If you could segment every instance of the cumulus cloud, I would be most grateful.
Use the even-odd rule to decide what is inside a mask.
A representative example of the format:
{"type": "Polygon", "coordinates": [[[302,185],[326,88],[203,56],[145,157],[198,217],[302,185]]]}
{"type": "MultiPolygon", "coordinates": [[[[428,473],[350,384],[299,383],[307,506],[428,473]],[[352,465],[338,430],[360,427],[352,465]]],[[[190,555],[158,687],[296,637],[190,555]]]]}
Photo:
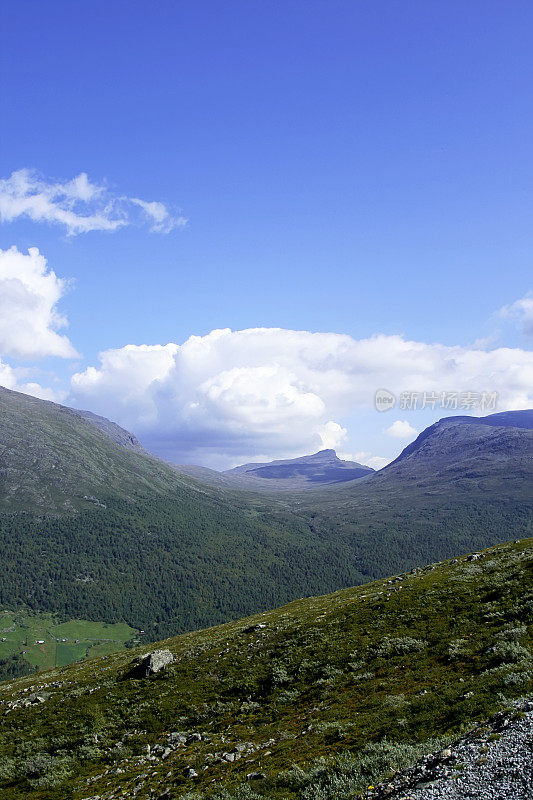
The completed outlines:
{"type": "Polygon", "coordinates": [[[506,318],[510,318],[516,321],[521,325],[523,332],[527,335],[533,336],[533,294],[529,294],[509,305],[503,307],[500,311],[500,315],[506,318]]]}
{"type": "Polygon", "coordinates": [[[169,459],[214,464],[222,452],[231,463],[248,460],[259,452],[278,457],[317,450],[326,446],[338,446],[345,438],[344,420],[362,409],[372,409],[376,388],[386,386],[398,396],[402,392],[485,391],[498,392],[498,410],[530,407],[533,400],[533,353],[519,349],[503,348],[487,350],[410,341],[400,336],[379,335],[358,341],[346,335],[266,328],[237,331],[217,329],[205,336],[192,336],[182,344],[129,346],[100,353],[100,365],[76,374],[71,381],[72,403],[109,416],[139,435],[147,446],[169,459]]]}
{"type": "Polygon", "coordinates": [[[14,371],[12,367],[4,362],[0,358],[0,385],[8,389],[15,390],[17,383],[17,379],[14,371]]]}
{"type": "Polygon", "coordinates": [[[339,423],[332,421],[328,421],[327,423],[317,430],[323,449],[332,449],[337,450],[347,438],[348,433],[347,429],[342,427],[339,423]]]}
{"type": "Polygon", "coordinates": [[[390,463],[392,459],[373,455],[369,452],[365,451],[360,451],[353,454],[338,453],[339,457],[345,460],[349,460],[354,461],[363,465],[369,466],[376,470],[378,470],[390,463]]]}
{"type": "Polygon", "coordinates": [[[31,395],[43,399],[61,403],[67,398],[67,392],[62,390],[55,390],[49,387],[44,387],[33,381],[28,381],[24,379],[28,376],[28,370],[21,368],[15,368],[0,359],[0,386],[15,391],[31,395]]]}
{"type": "Polygon", "coordinates": [[[390,437],[402,439],[413,438],[418,435],[419,431],[415,428],[406,420],[396,420],[393,424],[383,431],[390,437]]]}
{"type": "Polygon", "coordinates": [[[68,324],[66,320],[58,311],[57,305],[67,288],[66,282],[56,276],[55,272],[48,268],[46,260],[39,252],[37,248],[30,248],[27,254],[22,253],[15,246],[5,250],[0,250],[0,354],[24,359],[54,356],[65,358],[77,357],[77,353],[67,336],[57,332],[68,324]]]}
{"type": "Polygon", "coordinates": [[[156,201],[147,201],[137,198],[113,195],[104,184],[92,183],[85,172],[68,181],[52,181],[43,179],[36,171],[22,169],[12,173],[9,178],[0,179],[0,221],[9,222],[23,216],[34,221],[62,225],[70,236],[91,231],[115,231],[126,226],[144,223],[149,225],[151,231],[167,233],[174,228],[185,225],[186,221],[182,216],[171,213],[163,203],[156,201]]]}

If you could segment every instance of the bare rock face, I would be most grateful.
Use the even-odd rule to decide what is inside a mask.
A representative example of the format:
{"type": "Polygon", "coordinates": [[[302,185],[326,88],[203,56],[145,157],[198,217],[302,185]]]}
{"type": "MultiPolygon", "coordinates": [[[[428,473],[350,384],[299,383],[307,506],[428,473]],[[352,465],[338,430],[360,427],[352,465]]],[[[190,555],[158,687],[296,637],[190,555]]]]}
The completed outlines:
{"type": "Polygon", "coordinates": [[[169,649],[160,649],[136,658],[133,663],[132,668],[128,673],[127,677],[143,678],[157,673],[166,667],[174,661],[174,657],[169,649]]]}

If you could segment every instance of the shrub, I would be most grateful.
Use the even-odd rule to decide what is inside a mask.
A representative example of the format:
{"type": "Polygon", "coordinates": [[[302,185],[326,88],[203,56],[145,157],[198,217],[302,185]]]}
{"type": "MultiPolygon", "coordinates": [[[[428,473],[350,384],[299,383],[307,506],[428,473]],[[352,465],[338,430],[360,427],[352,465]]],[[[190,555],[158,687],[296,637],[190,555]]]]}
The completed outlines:
{"type": "Polygon", "coordinates": [[[407,703],[404,693],[398,695],[388,695],[384,700],[384,706],[389,709],[394,710],[399,710],[405,707],[407,703]]]}
{"type": "Polygon", "coordinates": [[[48,753],[37,753],[26,759],[22,766],[22,772],[31,787],[47,788],[51,788],[63,782],[72,772],[75,761],[72,757],[56,757],[52,756],[48,753]]]}
{"type": "Polygon", "coordinates": [[[370,657],[383,657],[408,654],[421,651],[426,647],[426,643],[422,640],[407,636],[395,638],[385,637],[380,643],[368,649],[370,657]]]}
{"type": "Polygon", "coordinates": [[[459,638],[454,640],[449,643],[448,648],[448,656],[452,659],[459,658],[466,655],[469,655],[469,644],[467,640],[459,638]]]}
{"type": "Polygon", "coordinates": [[[525,661],[526,662],[531,661],[531,655],[528,649],[514,641],[508,641],[500,640],[488,650],[491,658],[491,662],[497,665],[510,664],[514,664],[525,661]]]}
{"type": "Polygon", "coordinates": [[[0,758],[0,780],[7,781],[11,780],[15,777],[16,767],[16,761],[8,757],[0,758]]]}

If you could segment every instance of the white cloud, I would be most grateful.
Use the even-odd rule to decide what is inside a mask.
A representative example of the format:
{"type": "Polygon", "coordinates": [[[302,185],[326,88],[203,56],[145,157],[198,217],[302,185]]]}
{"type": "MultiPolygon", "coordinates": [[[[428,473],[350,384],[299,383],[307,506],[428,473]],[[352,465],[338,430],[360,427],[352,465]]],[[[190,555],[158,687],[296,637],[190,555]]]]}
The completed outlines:
{"type": "Polygon", "coordinates": [[[321,444],[323,449],[332,449],[337,450],[347,438],[347,429],[342,427],[340,424],[333,421],[329,421],[316,431],[321,439],[321,444]]]}
{"type": "Polygon", "coordinates": [[[4,362],[0,358],[0,385],[8,389],[14,390],[17,384],[17,378],[15,372],[12,367],[4,362]]]}
{"type": "Polygon", "coordinates": [[[383,432],[392,437],[402,439],[413,438],[418,435],[419,431],[415,428],[406,420],[396,420],[391,426],[386,429],[383,432]]]}
{"type": "Polygon", "coordinates": [[[37,172],[25,168],[12,173],[8,179],[0,179],[0,221],[9,222],[23,216],[34,221],[62,225],[70,236],[91,231],[115,231],[123,227],[135,224],[148,223],[152,231],[167,233],[174,228],[185,225],[186,221],[182,216],[172,214],[163,203],[122,196],[113,196],[105,185],[92,183],[84,172],[69,181],[55,182],[42,179],[37,172]]]}
{"type": "Polygon", "coordinates": [[[177,226],[185,226],[186,220],[182,217],[173,217],[168,211],[165,205],[158,201],[145,201],[138,198],[122,198],[124,201],[129,202],[141,208],[145,214],[149,223],[151,223],[150,231],[154,232],[167,233],[177,226]]]}
{"type": "Polygon", "coordinates": [[[26,359],[53,356],[68,358],[76,357],[77,353],[67,337],[57,331],[67,326],[67,320],[57,311],[57,304],[67,289],[66,282],[56,276],[53,270],[48,268],[46,260],[39,252],[37,248],[30,248],[27,254],[22,253],[15,246],[5,250],[0,250],[0,354],[26,359]]]}
{"type": "Polygon", "coordinates": [[[361,451],[353,453],[347,453],[339,451],[337,453],[338,457],[344,460],[356,462],[364,466],[369,466],[376,470],[378,470],[390,463],[392,459],[373,455],[368,451],[361,451]]]}
{"type": "Polygon", "coordinates": [[[533,335],[533,294],[530,293],[510,305],[504,306],[500,311],[500,316],[516,320],[522,327],[523,332],[527,335],[533,335]]]}
{"type": "Polygon", "coordinates": [[[380,470],[392,461],[392,459],[378,456],[371,456],[364,461],[359,462],[371,467],[376,470],[380,470]]]}
{"type": "Polygon", "coordinates": [[[137,433],[149,448],[177,461],[219,464],[222,452],[230,462],[249,460],[260,452],[275,457],[315,451],[334,442],[336,447],[344,440],[343,420],[360,410],[373,408],[374,390],[385,385],[398,396],[401,391],[498,391],[498,410],[529,407],[533,404],[533,353],[520,349],[503,348],[487,350],[410,341],[398,336],[379,335],[360,340],[337,334],[262,328],[238,331],[216,330],[205,336],[191,336],[184,344],[129,346],[101,353],[100,367],[90,367],[72,378],[71,402],[110,417],[137,433]]]}
{"type": "Polygon", "coordinates": [[[15,391],[31,395],[43,399],[61,403],[67,398],[67,392],[61,390],[57,391],[48,387],[44,387],[37,383],[32,381],[25,381],[24,378],[27,377],[27,370],[20,368],[14,368],[0,359],[0,386],[15,391]]]}

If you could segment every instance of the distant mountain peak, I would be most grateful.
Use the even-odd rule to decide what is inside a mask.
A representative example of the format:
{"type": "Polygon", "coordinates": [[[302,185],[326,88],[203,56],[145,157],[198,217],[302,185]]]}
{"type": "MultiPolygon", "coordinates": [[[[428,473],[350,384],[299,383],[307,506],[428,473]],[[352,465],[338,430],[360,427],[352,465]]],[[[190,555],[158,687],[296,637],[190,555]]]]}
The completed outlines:
{"type": "Polygon", "coordinates": [[[238,466],[223,473],[229,476],[262,481],[262,485],[269,483],[272,488],[291,489],[317,488],[322,485],[344,482],[358,479],[370,475],[375,471],[371,468],[354,462],[341,460],[334,449],[324,449],[315,453],[298,457],[293,459],[282,459],[264,463],[250,463],[238,466]]]}

